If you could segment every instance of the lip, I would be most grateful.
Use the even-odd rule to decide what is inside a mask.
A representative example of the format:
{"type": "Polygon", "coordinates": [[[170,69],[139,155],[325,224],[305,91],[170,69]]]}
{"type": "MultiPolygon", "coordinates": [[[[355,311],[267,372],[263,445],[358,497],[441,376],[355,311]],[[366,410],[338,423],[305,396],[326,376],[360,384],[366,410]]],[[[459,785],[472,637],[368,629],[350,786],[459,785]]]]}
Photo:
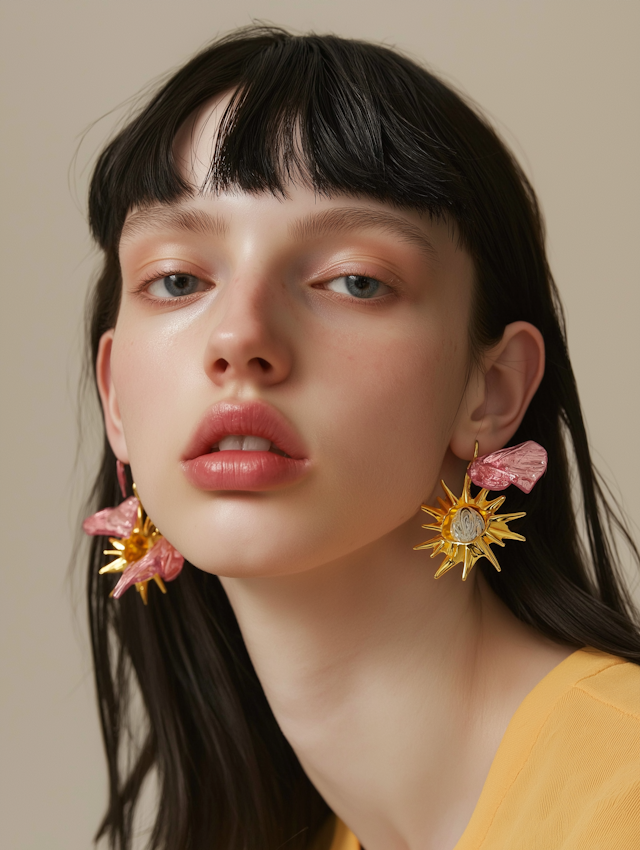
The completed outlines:
{"type": "Polygon", "coordinates": [[[187,480],[199,490],[226,490],[259,491],[277,489],[297,482],[308,472],[310,464],[305,447],[299,435],[282,414],[265,402],[219,402],[207,411],[189,442],[182,458],[182,467],[187,480]],[[287,457],[267,451],[225,451],[211,452],[211,447],[228,435],[251,435],[267,439],[285,453],[287,457]]]}

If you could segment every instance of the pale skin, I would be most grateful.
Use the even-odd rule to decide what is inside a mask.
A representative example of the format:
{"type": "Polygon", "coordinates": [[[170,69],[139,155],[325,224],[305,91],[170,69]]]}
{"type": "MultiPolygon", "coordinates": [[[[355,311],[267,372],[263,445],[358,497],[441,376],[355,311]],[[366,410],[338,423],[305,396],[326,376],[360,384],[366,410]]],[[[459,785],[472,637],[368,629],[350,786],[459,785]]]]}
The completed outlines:
{"type": "MultiPolygon", "coordinates": [[[[452,850],[467,825],[508,722],[526,694],[572,650],[550,642],[518,621],[487,587],[476,568],[464,584],[457,569],[433,581],[440,561],[412,548],[427,539],[419,506],[440,496],[440,477],[458,493],[477,439],[483,454],[504,446],[516,431],[544,372],[544,344],[538,329],[522,321],[507,326],[501,341],[474,361],[468,349],[474,266],[450,226],[421,214],[358,197],[321,198],[294,181],[285,199],[264,195],[196,193],[174,205],[130,213],[120,246],[124,291],[116,327],[102,337],[96,369],[108,436],[117,458],[130,464],[145,508],[172,544],[197,567],[220,576],[278,723],[319,791],[369,850],[452,850]],[[311,472],[293,485],[264,492],[203,492],[186,481],[180,463],[184,446],[204,411],[219,400],[264,400],[287,418],[305,443],[311,472]],[[166,274],[192,275],[194,293],[171,297],[164,283],[166,274]],[[353,297],[344,284],[347,275],[371,279],[372,298],[353,297]]],[[[204,180],[220,107],[214,103],[201,112],[177,142],[185,173],[197,189],[204,180]]]]}

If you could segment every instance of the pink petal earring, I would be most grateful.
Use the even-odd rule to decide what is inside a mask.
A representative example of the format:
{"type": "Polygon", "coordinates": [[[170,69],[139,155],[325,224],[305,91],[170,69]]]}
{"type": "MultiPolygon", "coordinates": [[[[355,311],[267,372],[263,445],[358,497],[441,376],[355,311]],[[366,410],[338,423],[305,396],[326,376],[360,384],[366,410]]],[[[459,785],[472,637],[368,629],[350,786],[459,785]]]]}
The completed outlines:
{"type": "Polygon", "coordinates": [[[104,549],[103,554],[115,556],[114,560],[100,569],[100,574],[122,572],[121,577],[110,595],[117,599],[134,584],[146,606],[148,598],[148,584],[152,578],[162,592],[166,593],[165,581],[173,581],[182,570],[184,559],[162,535],[147,515],[138,497],[135,482],[133,486],[133,495],[127,498],[126,478],[123,464],[117,460],[117,477],[124,500],[116,508],[106,508],[87,518],[83,524],[84,532],[94,536],[108,536],[113,549],[104,549]]]}
{"type": "Polygon", "coordinates": [[[443,481],[440,482],[448,500],[438,498],[440,507],[421,505],[422,510],[435,519],[434,523],[422,525],[424,529],[439,532],[436,536],[414,548],[415,550],[432,549],[431,558],[443,552],[445,559],[433,577],[438,579],[458,563],[463,563],[462,580],[466,580],[475,563],[481,558],[487,558],[498,572],[502,570],[490,546],[494,544],[504,546],[507,539],[525,541],[525,537],[510,530],[507,523],[525,516],[524,512],[496,514],[507,497],[503,496],[487,501],[488,490],[503,490],[512,484],[528,494],[547,468],[547,454],[544,448],[530,440],[516,446],[503,449],[478,458],[478,444],[476,440],[474,456],[467,469],[462,494],[458,499],[443,481]],[[475,497],[470,496],[470,482],[482,488],[475,497]]]}

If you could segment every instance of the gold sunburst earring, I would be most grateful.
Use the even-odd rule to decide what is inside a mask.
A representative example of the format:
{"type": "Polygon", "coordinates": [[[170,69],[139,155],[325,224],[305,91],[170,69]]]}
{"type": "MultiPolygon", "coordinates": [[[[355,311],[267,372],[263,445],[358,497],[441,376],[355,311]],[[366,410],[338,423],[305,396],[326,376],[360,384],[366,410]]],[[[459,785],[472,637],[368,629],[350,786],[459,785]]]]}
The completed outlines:
{"type": "Polygon", "coordinates": [[[108,537],[111,548],[103,550],[104,555],[116,556],[113,560],[99,570],[100,574],[111,573],[122,573],[121,577],[109,596],[118,599],[130,586],[135,586],[146,606],[148,598],[148,584],[152,579],[162,592],[166,594],[165,581],[173,581],[182,570],[184,559],[160,532],[147,515],[138,496],[136,485],[132,483],[133,495],[127,498],[127,484],[123,464],[117,460],[117,475],[123,499],[118,506],[104,509],[89,517],[83,522],[83,529],[88,535],[108,537]]]}
{"type": "Polygon", "coordinates": [[[467,468],[462,494],[459,498],[441,481],[447,500],[438,497],[439,507],[424,504],[420,508],[434,518],[435,522],[423,525],[422,528],[437,532],[436,536],[414,548],[415,550],[432,549],[431,558],[443,553],[445,559],[433,577],[439,578],[459,563],[463,564],[462,581],[466,580],[476,562],[483,557],[488,559],[498,572],[502,570],[490,546],[495,544],[503,547],[506,540],[525,541],[525,537],[510,530],[507,523],[525,516],[525,512],[497,514],[505,500],[505,496],[487,500],[489,490],[503,490],[512,484],[528,494],[547,468],[547,452],[539,444],[529,441],[478,458],[478,442],[476,441],[473,459],[467,468]],[[475,497],[471,495],[471,483],[482,488],[475,497]]]}

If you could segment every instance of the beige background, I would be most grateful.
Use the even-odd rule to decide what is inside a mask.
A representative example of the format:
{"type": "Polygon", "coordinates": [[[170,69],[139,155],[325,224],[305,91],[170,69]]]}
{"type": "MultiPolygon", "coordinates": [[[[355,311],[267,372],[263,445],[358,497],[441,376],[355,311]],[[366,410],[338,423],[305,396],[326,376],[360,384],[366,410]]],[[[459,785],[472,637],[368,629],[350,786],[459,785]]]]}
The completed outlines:
{"type": "Polygon", "coordinates": [[[328,0],[317,4],[278,0],[172,0],[52,0],[5,2],[2,25],[2,251],[2,581],[0,594],[2,639],[2,769],[0,845],[4,850],[68,850],[89,847],[105,798],[105,774],[94,706],[81,584],[65,579],[80,507],[94,458],[95,429],[89,428],[80,462],[74,467],[78,437],[76,394],[81,350],[83,299],[95,262],[83,219],[88,165],[122,112],[116,108],[154,78],[177,65],[217,33],[258,18],[289,26],[386,41],[422,58],[472,96],[492,116],[525,165],[541,197],[548,224],[551,261],[567,309],[570,343],[596,458],[633,517],[639,517],[638,367],[640,363],[638,231],[640,123],[638,88],[640,3],[631,0],[328,0]],[[88,124],[105,115],[84,139],[74,164],[73,155],[88,124]]]}

